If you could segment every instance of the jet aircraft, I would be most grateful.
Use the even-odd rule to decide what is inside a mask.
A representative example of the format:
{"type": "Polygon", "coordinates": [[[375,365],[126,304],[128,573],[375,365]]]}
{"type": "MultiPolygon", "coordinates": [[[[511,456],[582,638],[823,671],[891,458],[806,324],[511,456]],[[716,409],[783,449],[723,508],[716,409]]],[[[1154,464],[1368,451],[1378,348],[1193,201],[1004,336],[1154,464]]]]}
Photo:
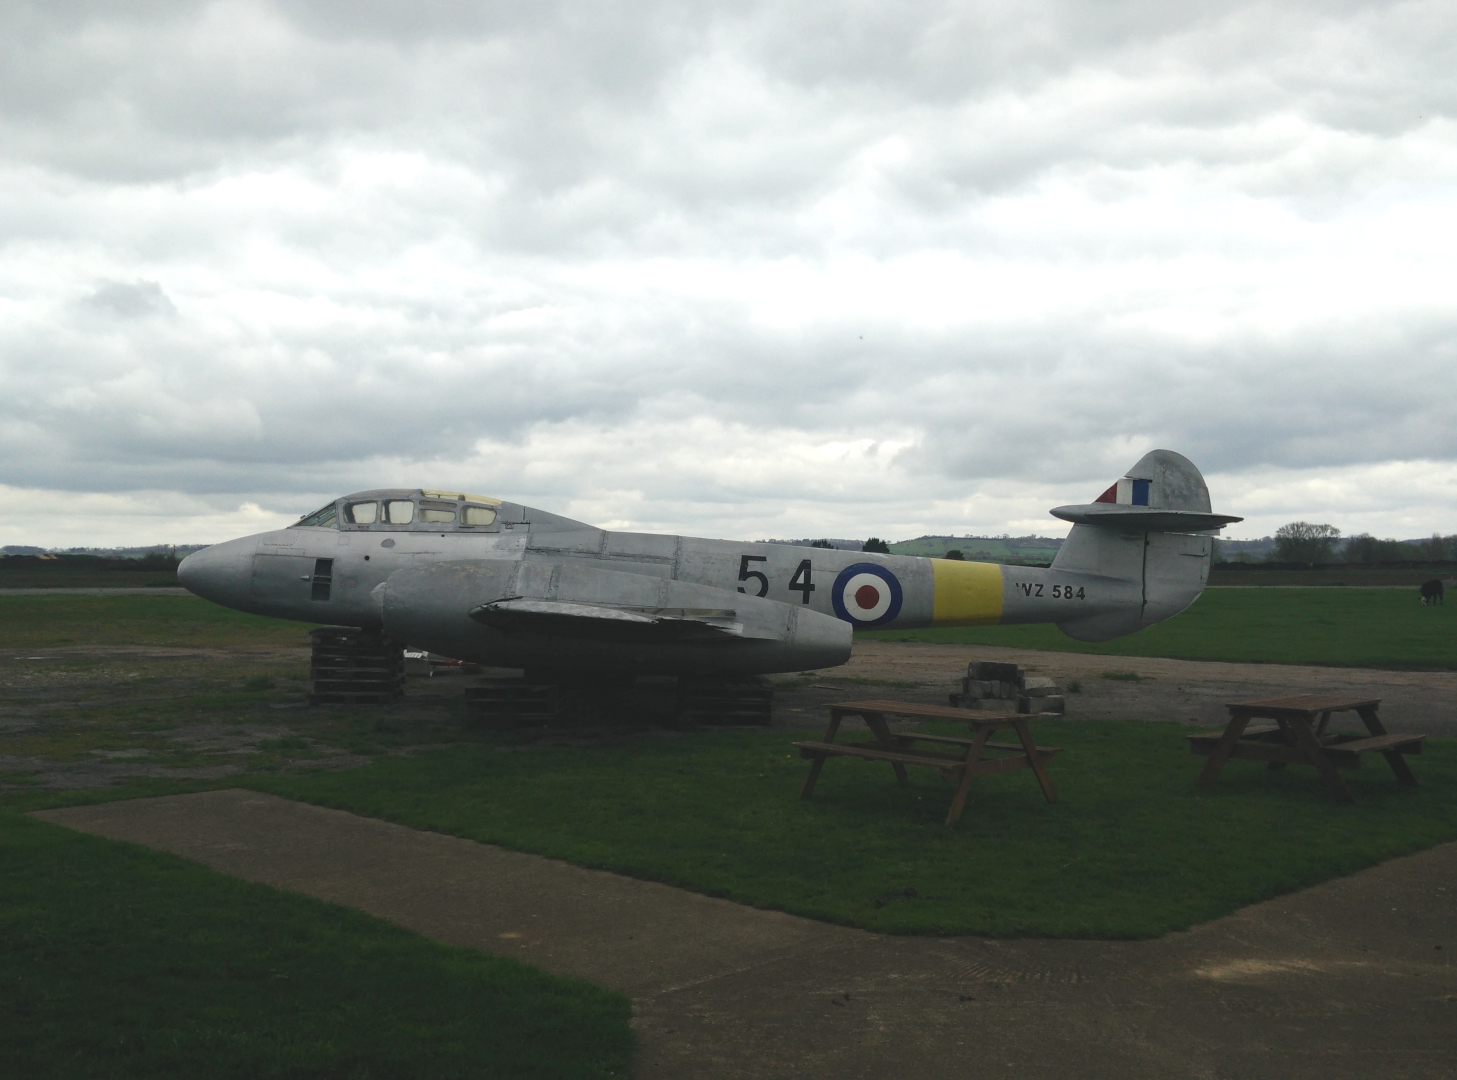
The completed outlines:
{"type": "Polygon", "coordinates": [[[381,632],[395,642],[467,661],[550,674],[596,670],[620,674],[732,675],[804,670],[838,665],[849,660],[853,630],[1053,622],[1074,639],[1097,641],[1124,635],[1174,616],[1196,600],[1207,582],[1213,534],[1241,518],[1212,513],[1206,483],[1191,462],[1172,451],[1154,450],[1090,504],[1056,507],[1050,513],[1074,525],[1049,569],[607,530],[515,503],[457,492],[423,489],[372,489],[339,498],[287,528],[218,544],[186,557],[177,571],[182,585],[201,597],[247,612],[381,632]]]}

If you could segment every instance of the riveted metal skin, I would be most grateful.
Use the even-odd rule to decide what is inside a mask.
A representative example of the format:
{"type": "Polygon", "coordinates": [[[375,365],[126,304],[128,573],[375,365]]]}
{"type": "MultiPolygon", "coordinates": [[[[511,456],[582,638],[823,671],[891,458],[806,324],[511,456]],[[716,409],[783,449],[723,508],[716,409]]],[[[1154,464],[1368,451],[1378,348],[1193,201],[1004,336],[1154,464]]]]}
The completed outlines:
{"type": "Polygon", "coordinates": [[[1217,525],[1241,519],[1211,513],[1205,482],[1191,463],[1171,451],[1153,451],[1094,503],[1053,511],[1075,524],[1051,567],[1026,567],[607,530],[512,502],[437,490],[379,489],[347,495],[287,529],[241,538],[195,552],[179,566],[180,583],[199,596],[236,609],[284,618],[380,631],[411,646],[483,664],[540,669],[597,669],[640,674],[749,674],[824,668],[849,659],[853,630],[1053,622],[1074,638],[1104,641],[1173,616],[1198,598],[1206,582],[1217,525]]]}

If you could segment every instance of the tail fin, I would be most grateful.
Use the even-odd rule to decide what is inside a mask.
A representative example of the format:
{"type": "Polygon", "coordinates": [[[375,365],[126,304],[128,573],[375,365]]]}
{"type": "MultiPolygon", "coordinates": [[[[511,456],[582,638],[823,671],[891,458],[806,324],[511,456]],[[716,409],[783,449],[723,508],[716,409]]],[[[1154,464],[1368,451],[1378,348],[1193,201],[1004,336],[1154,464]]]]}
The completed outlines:
{"type": "Polygon", "coordinates": [[[1155,624],[1185,609],[1198,598],[1207,582],[1212,553],[1212,537],[1223,526],[1243,518],[1212,513],[1207,486],[1197,468],[1183,456],[1168,450],[1153,450],[1092,503],[1054,508],[1052,515],[1074,523],[1051,568],[1114,579],[1138,587],[1142,601],[1124,608],[1057,624],[1070,637],[1092,641],[1106,640],[1155,624]]]}

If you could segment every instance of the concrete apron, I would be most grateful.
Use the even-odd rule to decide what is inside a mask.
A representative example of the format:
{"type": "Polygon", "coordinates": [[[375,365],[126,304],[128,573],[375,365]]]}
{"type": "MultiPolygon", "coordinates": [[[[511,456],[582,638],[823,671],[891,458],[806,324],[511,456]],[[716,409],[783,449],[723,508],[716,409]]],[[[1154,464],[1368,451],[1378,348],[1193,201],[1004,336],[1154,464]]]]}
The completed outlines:
{"type": "Polygon", "coordinates": [[[362,909],[432,938],[526,961],[550,972],[587,979],[632,995],[640,1048],[635,1072],[638,1077],[1110,1077],[1453,1077],[1457,1070],[1457,847],[1454,843],[1244,910],[1188,932],[1144,942],[905,938],[852,930],[254,792],[231,790],[44,811],[36,818],[182,855],[221,872],[362,909]]]}

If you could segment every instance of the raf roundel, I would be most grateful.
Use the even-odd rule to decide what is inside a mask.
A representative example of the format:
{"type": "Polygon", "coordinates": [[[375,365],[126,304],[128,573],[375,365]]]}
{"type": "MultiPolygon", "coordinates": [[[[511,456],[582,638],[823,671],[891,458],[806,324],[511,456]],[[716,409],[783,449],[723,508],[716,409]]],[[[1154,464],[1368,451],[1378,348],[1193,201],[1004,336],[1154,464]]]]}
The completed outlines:
{"type": "Polygon", "coordinates": [[[832,598],[835,613],[840,619],[862,626],[872,626],[890,622],[900,613],[903,596],[901,585],[895,576],[884,567],[869,562],[849,566],[840,572],[833,585],[832,598]]]}

